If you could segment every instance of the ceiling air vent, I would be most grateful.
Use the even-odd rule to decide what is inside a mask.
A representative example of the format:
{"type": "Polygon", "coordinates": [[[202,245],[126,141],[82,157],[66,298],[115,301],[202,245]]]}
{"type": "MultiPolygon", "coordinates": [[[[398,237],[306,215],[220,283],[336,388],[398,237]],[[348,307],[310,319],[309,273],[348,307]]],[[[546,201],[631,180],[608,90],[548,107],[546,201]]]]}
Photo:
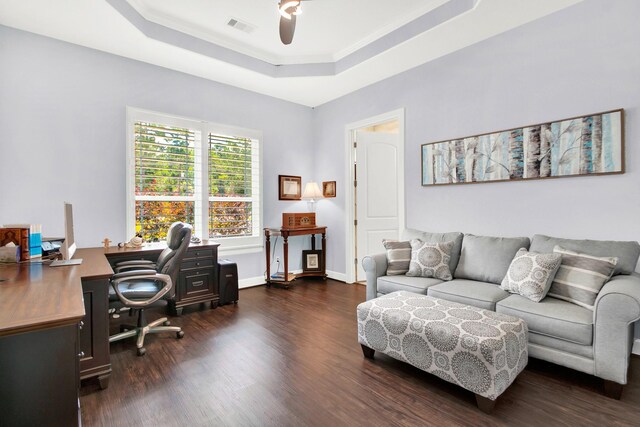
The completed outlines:
{"type": "Polygon", "coordinates": [[[228,22],[227,21],[227,25],[248,34],[252,33],[257,27],[256,26],[239,20],[235,18],[230,18],[228,22]]]}

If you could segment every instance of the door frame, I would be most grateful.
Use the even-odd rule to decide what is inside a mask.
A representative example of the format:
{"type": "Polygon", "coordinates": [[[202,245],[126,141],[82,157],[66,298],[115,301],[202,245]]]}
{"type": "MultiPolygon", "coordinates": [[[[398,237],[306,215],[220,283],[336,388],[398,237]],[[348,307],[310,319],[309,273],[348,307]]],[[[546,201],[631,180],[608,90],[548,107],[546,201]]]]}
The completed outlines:
{"type": "Polygon", "coordinates": [[[397,166],[398,170],[401,174],[398,181],[398,208],[399,230],[403,230],[405,226],[404,159],[405,133],[405,109],[401,108],[392,111],[347,124],[345,127],[345,144],[346,156],[345,175],[347,179],[346,204],[346,224],[345,229],[347,233],[345,252],[346,256],[346,283],[352,283],[355,281],[356,271],[354,262],[356,241],[354,219],[355,221],[354,208],[355,204],[353,186],[355,179],[353,164],[354,164],[355,151],[353,145],[354,136],[356,131],[362,128],[368,127],[387,122],[397,120],[398,124],[399,151],[397,161],[397,166]]]}

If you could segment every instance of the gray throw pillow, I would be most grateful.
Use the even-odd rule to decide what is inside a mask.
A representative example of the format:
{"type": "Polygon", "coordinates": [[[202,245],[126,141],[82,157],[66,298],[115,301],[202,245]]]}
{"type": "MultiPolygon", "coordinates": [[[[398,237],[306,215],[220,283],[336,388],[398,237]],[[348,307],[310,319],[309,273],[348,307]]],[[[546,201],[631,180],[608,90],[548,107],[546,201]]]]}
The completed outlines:
{"type": "Polygon", "coordinates": [[[411,258],[411,246],[409,241],[404,241],[388,240],[383,240],[383,244],[386,250],[387,258],[387,275],[402,275],[408,272],[411,258]]]}
{"type": "Polygon", "coordinates": [[[545,297],[557,272],[562,260],[562,256],[556,253],[550,254],[541,254],[533,252],[528,252],[526,248],[521,248],[515,255],[501,284],[503,290],[523,296],[537,303],[545,297]]]}
{"type": "Polygon", "coordinates": [[[618,257],[597,257],[565,249],[559,246],[554,246],[554,253],[562,255],[562,262],[549,291],[548,296],[564,300],[592,310],[598,294],[606,282],[610,279],[614,272],[618,261],[618,257]]]}
{"type": "Polygon", "coordinates": [[[452,273],[456,270],[459,260],[464,235],[460,232],[436,233],[408,228],[402,231],[400,238],[402,240],[410,241],[414,239],[418,239],[424,242],[430,242],[434,243],[439,242],[446,242],[453,241],[454,245],[450,255],[449,269],[452,273]]]}
{"type": "MultiPolygon", "coordinates": [[[[640,254],[640,244],[636,241],[612,241],[590,240],[578,240],[559,238],[542,235],[534,235],[531,241],[530,250],[542,253],[549,253],[553,252],[555,246],[559,246],[565,249],[577,252],[583,254],[598,257],[616,257],[618,260],[613,275],[623,274],[627,275],[634,274],[640,254]]],[[[410,238],[404,238],[404,240],[410,240],[410,238]]]]}
{"type": "Polygon", "coordinates": [[[406,274],[406,276],[435,278],[443,280],[452,280],[452,275],[449,267],[450,255],[451,251],[454,245],[454,241],[436,243],[424,242],[418,239],[413,239],[410,243],[412,248],[411,253],[411,260],[409,270],[406,274]]]}

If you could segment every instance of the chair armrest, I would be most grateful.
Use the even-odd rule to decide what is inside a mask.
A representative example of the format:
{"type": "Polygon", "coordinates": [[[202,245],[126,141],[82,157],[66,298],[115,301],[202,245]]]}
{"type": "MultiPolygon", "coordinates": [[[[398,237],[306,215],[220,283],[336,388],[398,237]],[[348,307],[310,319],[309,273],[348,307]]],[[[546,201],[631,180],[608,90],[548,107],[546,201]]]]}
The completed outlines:
{"type": "Polygon", "coordinates": [[[140,264],[155,264],[154,262],[149,260],[140,259],[138,260],[133,260],[117,262],[115,265],[118,266],[137,265],[140,264]]]}
{"type": "Polygon", "coordinates": [[[157,273],[155,269],[139,269],[139,270],[116,273],[115,274],[111,276],[111,280],[119,279],[122,278],[133,277],[143,275],[149,275],[153,276],[157,273]]]}
{"type": "Polygon", "coordinates": [[[137,272],[119,273],[124,275],[118,278],[112,278],[110,282],[115,292],[122,303],[129,307],[145,307],[157,301],[170,291],[173,285],[170,275],[156,273],[150,274],[144,274],[147,273],[151,273],[151,271],[138,271],[137,272]],[[130,282],[137,280],[153,280],[165,283],[165,286],[161,289],[150,299],[139,301],[133,301],[126,298],[120,291],[118,285],[122,282],[130,282]]]}
{"type": "Polygon", "coordinates": [[[369,300],[377,297],[377,278],[386,274],[387,266],[387,258],[386,253],[381,253],[363,257],[362,261],[362,265],[366,275],[366,279],[367,283],[366,288],[366,299],[369,300]]]}
{"type": "Polygon", "coordinates": [[[134,260],[132,261],[126,261],[120,262],[115,264],[114,270],[116,273],[124,271],[139,269],[151,269],[156,270],[156,263],[146,260],[134,260]]]}
{"type": "Polygon", "coordinates": [[[617,275],[604,285],[595,302],[594,315],[594,355],[596,375],[602,378],[626,385],[627,379],[627,372],[633,339],[633,323],[640,318],[640,276],[635,273],[631,275],[617,275]]]}

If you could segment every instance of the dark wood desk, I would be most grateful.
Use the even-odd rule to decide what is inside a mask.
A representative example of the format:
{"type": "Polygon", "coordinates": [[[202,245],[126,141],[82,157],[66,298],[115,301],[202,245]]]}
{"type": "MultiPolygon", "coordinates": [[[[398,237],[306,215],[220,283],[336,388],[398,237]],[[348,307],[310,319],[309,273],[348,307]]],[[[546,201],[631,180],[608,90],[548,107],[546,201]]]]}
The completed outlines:
{"type": "Polygon", "coordinates": [[[82,375],[103,376],[104,387],[111,371],[108,349],[107,285],[113,272],[101,249],[82,249],[77,251],[75,257],[84,259],[81,265],[54,268],[38,262],[15,264],[0,264],[0,425],[79,425],[79,383],[82,375]]]}
{"type": "MultiPolygon", "coordinates": [[[[18,264],[0,264],[0,426],[9,425],[67,426],[80,425],[79,398],[80,380],[95,377],[99,379],[101,387],[107,387],[110,375],[108,297],[109,279],[114,272],[109,261],[128,259],[157,259],[165,244],[159,243],[136,249],[102,248],[79,249],[73,257],[84,259],[81,265],[53,267],[37,261],[18,264]]],[[[176,292],[180,297],[178,311],[183,305],[205,301],[217,302],[217,243],[206,242],[190,245],[181,267],[176,292]]]]}
{"type": "Polygon", "coordinates": [[[295,278],[309,276],[326,278],[326,226],[315,226],[307,228],[265,228],[266,270],[266,282],[268,287],[272,284],[281,284],[287,288],[295,278]],[[321,234],[321,246],[322,250],[321,257],[321,271],[315,272],[299,273],[296,275],[289,273],[288,256],[288,240],[290,236],[311,235],[311,249],[315,250],[315,234],[321,234]],[[283,240],[284,276],[283,280],[271,279],[270,268],[271,261],[270,238],[273,236],[282,236],[283,240]]]}

